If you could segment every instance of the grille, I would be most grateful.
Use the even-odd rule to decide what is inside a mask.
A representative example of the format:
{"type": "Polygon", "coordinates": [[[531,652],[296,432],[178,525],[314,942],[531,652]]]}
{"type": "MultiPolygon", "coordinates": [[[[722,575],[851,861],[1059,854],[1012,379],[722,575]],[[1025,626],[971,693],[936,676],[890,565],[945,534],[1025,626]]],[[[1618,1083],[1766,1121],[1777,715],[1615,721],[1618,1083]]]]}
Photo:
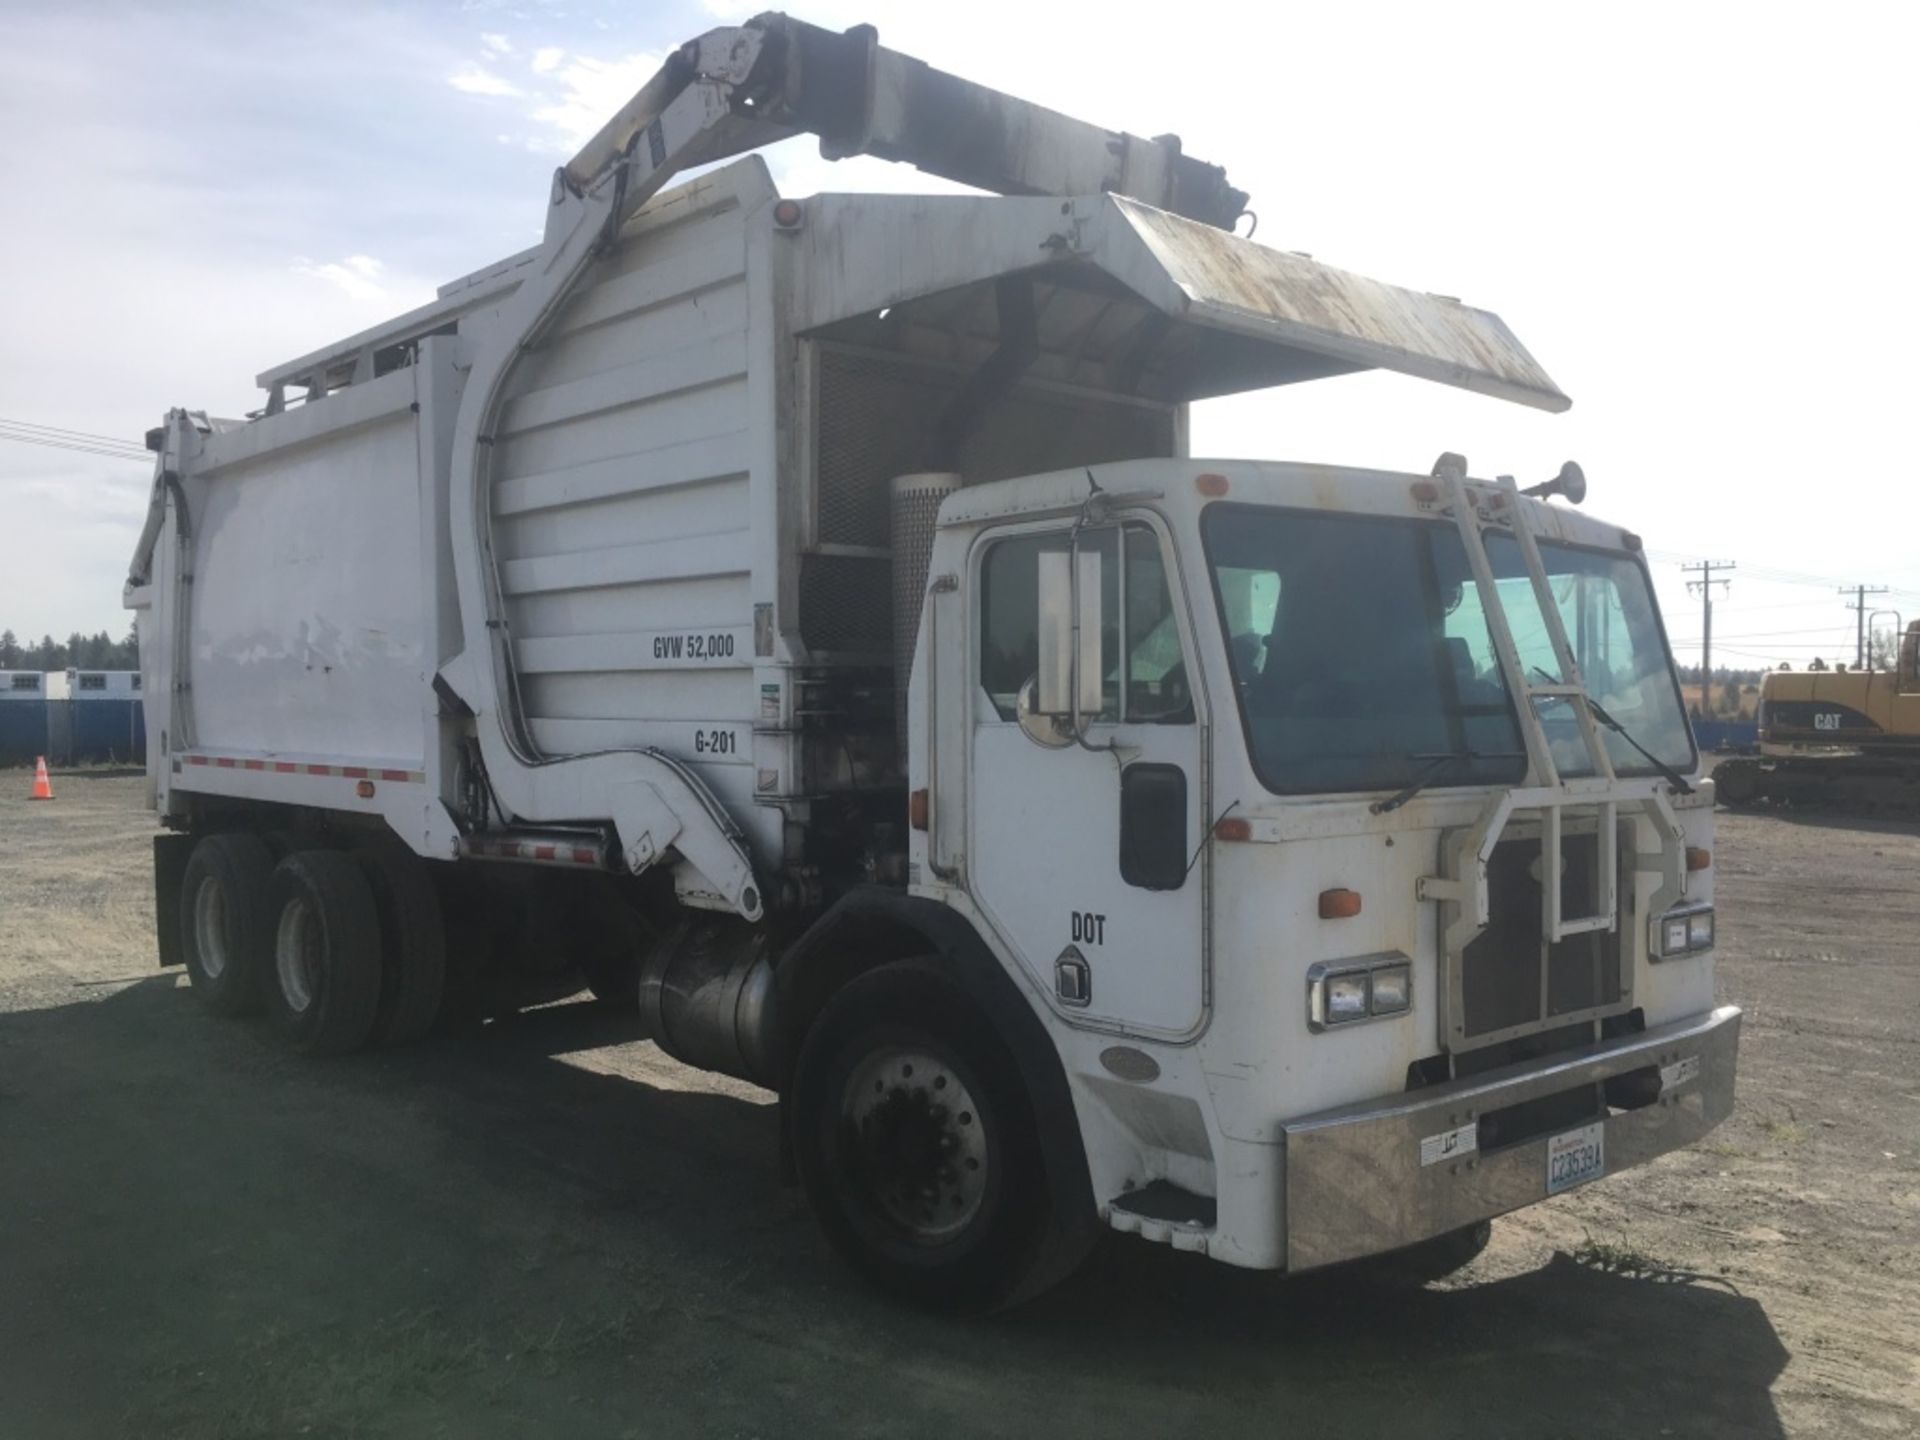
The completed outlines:
{"type": "Polygon", "coordinates": [[[816,478],[818,539],[824,543],[885,547],[889,541],[888,482],[897,475],[926,467],[920,450],[958,380],[951,374],[902,362],[884,361],[822,348],[819,358],[816,478]]]}
{"type": "MultiPolygon", "coordinates": [[[[1544,893],[1538,877],[1543,844],[1537,839],[1513,839],[1498,843],[1488,861],[1490,924],[1460,956],[1464,1036],[1472,1040],[1525,1027],[1543,1026],[1572,1015],[1626,1004],[1622,995],[1619,928],[1576,934],[1548,947],[1543,938],[1544,893]]],[[[1595,835],[1563,835],[1562,915],[1570,917],[1590,915],[1597,910],[1598,840],[1595,835]]]]}
{"type": "Polygon", "coordinates": [[[815,652],[859,653],[879,657],[889,654],[891,643],[891,566],[887,558],[812,554],[801,556],[799,597],[802,639],[815,652]]]}

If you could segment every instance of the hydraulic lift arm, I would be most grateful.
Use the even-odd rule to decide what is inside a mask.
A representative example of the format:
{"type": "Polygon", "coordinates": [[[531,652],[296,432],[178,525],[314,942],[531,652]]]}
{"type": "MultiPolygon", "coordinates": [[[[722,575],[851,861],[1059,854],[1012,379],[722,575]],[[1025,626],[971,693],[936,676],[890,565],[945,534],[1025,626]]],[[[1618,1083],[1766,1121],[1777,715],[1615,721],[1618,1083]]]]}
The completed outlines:
{"type": "Polygon", "coordinates": [[[971,82],[879,45],[871,25],[837,33],[770,12],[737,27],[716,29],[684,45],[561,171],[559,183],[578,192],[592,187],[628,156],[659,178],[653,186],[628,184],[630,192],[651,191],[670,174],[807,132],[819,136],[821,154],[830,160],[872,154],[987,191],[1011,195],[1080,195],[1111,192],[1227,230],[1245,210],[1247,195],[1229,186],[1223,169],[1185,156],[1175,135],[1151,139],[1104,129],[971,82]],[[684,147],[675,156],[674,131],[684,147]]]}

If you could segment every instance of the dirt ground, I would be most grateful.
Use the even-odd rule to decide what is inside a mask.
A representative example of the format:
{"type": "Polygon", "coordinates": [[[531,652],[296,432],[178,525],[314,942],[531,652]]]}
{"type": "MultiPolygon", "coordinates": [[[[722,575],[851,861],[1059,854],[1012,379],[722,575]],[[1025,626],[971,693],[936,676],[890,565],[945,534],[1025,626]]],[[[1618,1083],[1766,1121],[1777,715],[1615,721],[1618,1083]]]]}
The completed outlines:
{"type": "Polygon", "coordinates": [[[1072,1284],[1027,1309],[986,1323],[948,1324],[890,1307],[849,1280],[778,1176],[767,1097],[680,1069],[582,1004],[561,1004],[413,1049],[308,1063],[281,1053],[264,1027],[203,1016],[181,977],[155,969],[142,780],[128,775],[56,776],[57,801],[29,805],[26,776],[0,771],[0,1440],[118,1436],[504,1437],[1129,1435],[1858,1437],[1920,1433],[1920,831],[1884,824],[1723,815],[1719,841],[1720,991],[1747,1010],[1737,1114],[1705,1144],[1499,1222],[1488,1254],[1445,1285],[1406,1292],[1341,1272],[1290,1280],[1238,1272],[1115,1236],[1072,1284]]]}

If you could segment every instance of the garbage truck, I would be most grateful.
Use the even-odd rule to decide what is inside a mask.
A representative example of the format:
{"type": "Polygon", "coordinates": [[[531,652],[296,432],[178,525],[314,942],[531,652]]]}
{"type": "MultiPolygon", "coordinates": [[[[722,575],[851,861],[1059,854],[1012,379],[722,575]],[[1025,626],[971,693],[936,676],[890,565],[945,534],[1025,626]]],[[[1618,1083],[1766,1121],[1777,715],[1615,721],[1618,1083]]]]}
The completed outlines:
{"type": "Polygon", "coordinates": [[[1189,454],[1193,402],[1378,369],[1552,412],[1570,403],[1497,315],[1255,243],[1245,195],[1177,140],[1109,131],[961,79],[882,46],[870,26],[835,33],[771,13],[687,43],[551,181],[540,244],[447,285],[424,307],[259,374],[260,409],[238,420],[177,408],[148,437],[156,478],[124,595],[138,622],[149,753],[159,954],[216,1013],[267,1011],[289,1045],[320,1056],[422,1035],[484,970],[585,982],[671,1057],[775,1092],[784,1165],[834,1247],[865,1277],[905,1300],[967,1312],[1011,1306],[1067,1275],[1107,1229],[1244,1267],[1300,1271],[1397,1250],[1432,1274],[1472,1257],[1493,1218],[1689,1144],[1730,1113],[1741,1014],[1714,1001],[1713,813],[1639,538],[1585,512],[1578,465],[1531,486],[1453,455],[1411,474],[1189,454]],[[806,133],[827,157],[880,156],[978,193],[779,195],[759,148],[806,133]]]}

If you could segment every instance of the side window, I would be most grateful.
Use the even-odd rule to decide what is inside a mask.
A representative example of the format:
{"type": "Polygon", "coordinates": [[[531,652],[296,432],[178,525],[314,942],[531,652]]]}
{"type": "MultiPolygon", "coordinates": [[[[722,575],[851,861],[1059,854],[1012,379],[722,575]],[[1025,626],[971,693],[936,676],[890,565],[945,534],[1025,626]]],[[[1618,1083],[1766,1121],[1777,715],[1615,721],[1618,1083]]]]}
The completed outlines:
{"type": "Polygon", "coordinates": [[[1277,568],[1246,568],[1221,564],[1214,567],[1236,679],[1243,687],[1266,673],[1270,638],[1276,633],[1282,595],[1282,578],[1277,568]]]}
{"type": "MultiPolygon", "coordinates": [[[[1071,548],[1068,531],[1027,535],[996,542],[988,549],[981,568],[981,683],[1002,720],[1016,719],[1018,692],[1038,671],[1038,557],[1043,551],[1066,552],[1071,548]]],[[[1082,533],[1080,547],[1097,551],[1102,556],[1102,667],[1105,699],[1100,719],[1111,721],[1118,714],[1117,658],[1119,651],[1117,536],[1113,529],[1082,533]]]]}
{"type": "Polygon", "coordinates": [[[105,675],[97,673],[84,673],[78,676],[78,688],[82,690],[95,691],[103,691],[107,688],[105,675]]]}
{"type": "MultiPolygon", "coordinates": [[[[1098,719],[1111,723],[1123,718],[1137,722],[1177,723],[1192,720],[1191,687],[1164,559],[1156,536],[1144,526],[1082,531],[1080,547],[1101,555],[1103,708],[1098,719]],[[1126,605],[1120,605],[1123,581],[1126,605]]],[[[1038,555],[1069,550],[1069,533],[1060,532],[1011,538],[991,544],[981,566],[980,681],[1001,720],[1015,719],[1020,688],[1038,672],[1038,555]]]]}
{"type": "Polygon", "coordinates": [[[1189,721],[1193,718],[1191,687],[1172,598],[1171,587],[1159,541],[1151,530],[1138,525],[1126,527],[1124,538],[1126,607],[1122,643],[1126,660],[1124,717],[1131,721],[1170,723],[1189,721]]]}

